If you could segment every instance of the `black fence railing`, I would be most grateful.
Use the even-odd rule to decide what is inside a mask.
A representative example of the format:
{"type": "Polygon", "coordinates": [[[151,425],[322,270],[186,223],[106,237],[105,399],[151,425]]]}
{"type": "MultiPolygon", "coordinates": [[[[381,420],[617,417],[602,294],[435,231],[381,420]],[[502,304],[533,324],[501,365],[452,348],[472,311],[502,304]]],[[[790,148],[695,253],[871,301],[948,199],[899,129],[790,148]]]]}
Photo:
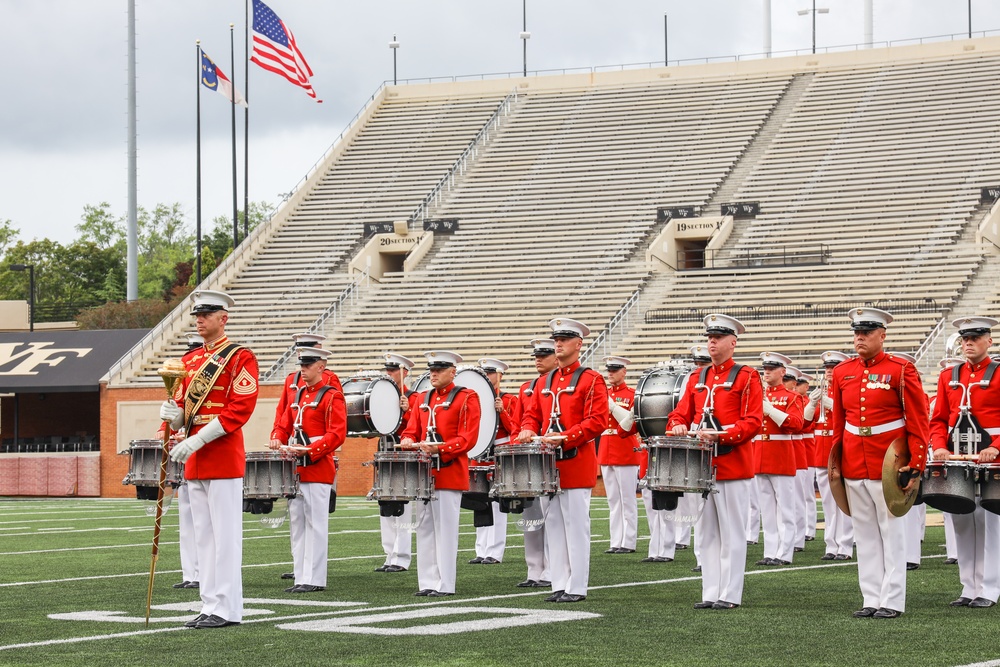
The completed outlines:
{"type": "Polygon", "coordinates": [[[72,437],[50,436],[34,437],[21,438],[16,441],[12,438],[4,438],[0,445],[0,453],[10,454],[15,453],[48,453],[71,452],[87,452],[100,451],[99,442],[96,436],[72,437]]]}
{"type": "Polygon", "coordinates": [[[861,306],[872,307],[888,311],[894,315],[928,313],[940,313],[940,308],[935,299],[892,299],[858,302],[823,302],[789,305],[772,305],[733,307],[721,305],[702,308],[672,308],[652,309],[645,312],[644,319],[647,324],[678,322],[699,322],[712,313],[724,313],[743,321],[785,319],[804,317],[843,317],[850,309],[861,306]]]}
{"type": "Polygon", "coordinates": [[[34,322],[62,322],[74,320],[82,310],[102,304],[104,302],[79,302],[75,303],[71,303],[44,305],[35,304],[34,322]]]}
{"type": "Polygon", "coordinates": [[[748,250],[734,257],[730,264],[734,266],[748,268],[763,267],[786,266],[821,265],[827,263],[830,256],[829,247],[824,243],[813,247],[790,249],[784,247],[776,248],[769,248],[770,252],[757,252],[748,250]]]}

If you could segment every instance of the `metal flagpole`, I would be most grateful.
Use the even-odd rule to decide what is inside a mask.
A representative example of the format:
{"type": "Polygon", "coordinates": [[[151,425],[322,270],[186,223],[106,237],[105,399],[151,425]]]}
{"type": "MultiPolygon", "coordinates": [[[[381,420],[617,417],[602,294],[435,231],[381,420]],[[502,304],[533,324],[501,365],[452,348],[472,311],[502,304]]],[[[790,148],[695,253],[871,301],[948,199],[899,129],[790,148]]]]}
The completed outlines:
{"type": "MultiPolygon", "coordinates": [[[[238,180],[237,169],[236,122],[236,104],[235,99],[236,95],[235,82],[233,88],[231,106],[231,127],[232,149],[232,167],[233,205],[233,246],[234,250],[239,243],[238,220],[238,199],[237,184],[238,180]]],[[[234,36],[234,24],[230,23],[231,68],[233,72],[233,81],[235,81],[234,36]]]]}
{"type": "Polygon", "coordinates": [[[245,73],[244,88],[244,97],[247,102],[244,112],[244,239],[248,236],[249,232],[248,228],[249,210],[249,173],[248,162],[249,148],[248,139],[249,109],[248,107],[249,99],[249,4],[250,0],[247,0],[245,4],[244,58],[245,73]]]}
{"type": "Polygon", "coordinates": [[[202,281],[202,223],[201,200],[201,142],[200,119],[200,98],[202,59],[202,53],[200,47],[200,40],[196,40],[197,60],[196,99],[196,224],[196,284],[200,285],[202,281]]]}

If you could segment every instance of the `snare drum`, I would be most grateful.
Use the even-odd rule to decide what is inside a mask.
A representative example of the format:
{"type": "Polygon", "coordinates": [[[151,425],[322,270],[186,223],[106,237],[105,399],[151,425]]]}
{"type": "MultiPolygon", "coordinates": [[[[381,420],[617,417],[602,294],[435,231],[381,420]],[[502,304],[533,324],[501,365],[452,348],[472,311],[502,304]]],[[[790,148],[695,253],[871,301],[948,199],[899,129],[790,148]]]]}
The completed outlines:
{"type": "Polygon", "coordinates": [[[475,511],[491,511],[491,502],[490,495],[494,470],[494,465],[474,465],[470,463],[469,468],[469,490],[462,493],[461,508],[475,511]]]}
{"type": "MultiPolygon", "coordinates": [[[[163,451],[163,443],[159,440],[132,440],[130,444],[129,452],[130,456],[129,472],[123,481],[123,485],[159,487],[159,472],[163,451]]],[[[165,483],[176,487],[184,482],[183,471],[183,464],[175,462],[168,458],[166,464],[166,472],[165,483]]]]}
{"type": "Polygon", "coordinates": [[[283,497],[292,498],[298,495],[299,489],[299,483],[295,460],[275,451],[246,453],[246,462],[243,495],[244,499],[275,499],[283,497]]]}
{"type": "Polygon", "coordinates": [[[921,485],[922,497],[927,505],[941,511],[956,514],[968,514],[974,512],[976,505],[976,498],[977,465],[970,461],[935,461],[927,463],[921,485]]]}
{"type": "Polygon", "coordinates": [[[343,386],[343,391],[347,407],[347,429],[350,434],[363,437],[374,437],[394,433],[400,426],[403,414],[400,405],[400,392],[395,383],[388,376],[372,377],[351,377],[343,386]]]}
{"type": "Polygon", "coordinates": [[[995,514],[1000,514],[1000,464],[985,464],[979,466],[980,504],[984,510],[988,511],[995,514]]]}
{"type": "Polygon", "coordinates": [[[434,496],[434,482],[431,470],[431,458],[420,451],[376,451],[374,455],[375,476],[373,490],[375,499],[381,501],[398,501],[431,500],[434,496]]]}
{"type": "Polygon", "coordinates": [[[643,374],[637,384],[634,400],[635,423],[638,432],[644,439],[665,435],[669,415],[678,403],[692,369],[689,365],[677,367],[654,367],[643,374]]]}
{"type": "Polygon", "coordinates": [[[660,436],[649,438],[647,444],[647,461],[646,484],[650,490],[676,492],[709,492],[714,488],[715,480],[713,465],[713,445],[691,437],[660,436]]]}
{"type": "Polygon", "coordinates": [[[456,373],[454,381],[455,385],[472,389],[477,394],[480,404],[480,422],[477,443],[467,452],[470,458],[479,457],[488,451],[489,447],[494,441],[499,426],[498,415],[495,408],[496,393],[485,372],[478,367],[462,367],[456,373]]]}
{"type": "Polygon", "coordinates": [[[554,494],[560,492],[559,479],[555,451],[541,444],[540,439],[536,439],[527,444],[505,444],[495,446],[494,495],[500,498],[533,498],[548,494],[554,494]]]}

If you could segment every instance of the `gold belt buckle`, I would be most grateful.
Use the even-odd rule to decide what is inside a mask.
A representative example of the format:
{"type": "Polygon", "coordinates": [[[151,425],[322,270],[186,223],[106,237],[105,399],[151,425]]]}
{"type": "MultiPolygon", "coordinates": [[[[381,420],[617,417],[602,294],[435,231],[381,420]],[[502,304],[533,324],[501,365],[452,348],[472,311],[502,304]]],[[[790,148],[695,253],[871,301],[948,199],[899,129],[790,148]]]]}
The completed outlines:
{"type": "Polygon", "coordinates": [[[870,437],[872,434],[872,428],[868,426],[859,427],[859,436],[866,437],[870,437]]]}
{"type": "Polygon", "coordinates": [[[821,430],[821,437],[829,437],[832,435],[832,431],[825,430],[821,430]]]}
{"type": "Polygon", "coordinates": [[[769,441],[770,435],[765,433],[766,434],[761,434],[761,441],[769,441]]]}

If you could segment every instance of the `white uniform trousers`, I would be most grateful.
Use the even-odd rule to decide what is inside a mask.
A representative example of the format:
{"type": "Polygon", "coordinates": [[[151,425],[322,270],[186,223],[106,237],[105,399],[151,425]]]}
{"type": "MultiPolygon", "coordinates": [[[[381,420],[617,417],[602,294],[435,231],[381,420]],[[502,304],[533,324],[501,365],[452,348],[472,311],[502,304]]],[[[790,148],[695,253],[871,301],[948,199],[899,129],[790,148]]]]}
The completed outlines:
{"type": "Polygon", "coordinates": [[[973,513],[961,515],[957,514],[952,515],[955,533],[960,582],[962,586],[961,596],[972,599],[983,598],[996,602],[1000,593],[1000,570],[997,563],[1000,558],[1000,516],[987,511],[977,505],[973,513]]]}
{"type": "Polygon", "coordinates": [[[500,511],[499,502],[490,502],[493,516],[493,526],[476,527],[475,553],[477,557],[484,558],[490,557],[502,562],[506,543],[508,514],[500,511]]]}
{"type": "Polygon", "coordinates": [[[914,505],[902,518],[905,523],[905,539],[906,563],[920,563],[921,557],[921,544],[924,538],[926,518],[926,504],[914,505]]]}
{"type": "Polygon", "coordinates": [[[890,514],[885,503],[881,480],[869,480],[845,479],[848,499],[853,519],[858,561],[859,581],[863,599],[863,607],[887,608],[905,612],[906,582],[905,555],[904,549],[905,527],[903,520],[890,514]]]}
{"type": "Polygon", "coordinates": [[[638,510],[636,491],[638,476],[638,466],[616,466],[601,466],[609,508],[610,538],[610,548],[618,548],[635,549],[637,540],[638,510]]]}
{"type": "Polygon", "coordinates": [[[817,513],[817,509],[815,485],[816,469],[811,467],[806,469],[806,473],[804,486],[802,490],[804,502],[806,521],[806,536],[814,539],[816,535],[817,513]]]}
{"type": "Polygon", "coordinates": [[[942,513],[944,522],[946,557],[950,559],[958,559],[957,552],[955,534],[953,519],[954,515],[950,513],[942,513]]]}
{"type": "Polygon", "coordinates": [[[674,523],[675,539],[675,544],[689,546],[691,543],[692,528],[697,521],[700,513],[703,500],[700,493],[684,493],[679,500],[674,523]]]}
{"type": "Polygon", "coordinates": [[[579,595],[587,595],[589,579],[591,529],[589,512],[592,488],[572,488],[564,490],[550,499],[545,521],[546,544],[548,551],[553,591],[563,590],[566,594],[579,595]]]}
{"type": "Polygon", "coordinates": [[[793,499],[793,503],[796,511],[794,528],[795,532],[794,542],[794,546],[804,548],[807,531],[807,511],[806,504],[804,499],[805,495],[806,479],[809,474],[809,468],[804,469],[797,469],[795,477],[795,494],[793,499]]]}
{"type": "Polygon", "coordinates": [[[817,483],[820,492],[823,509],[824,521],[824,539],[827,553],[850,556],[853,554],[854,539],[852,518],[843,513],[836,504],[829,482],[828,469],[824,468],[816,468],[817,483]]]}
{"type": "MultiPolygon", "coordinates": [[[[523,531],[524,543],[524,556],[527,569],[527,579],[535,581],[550,581],[551,575],[545,537],[545,528],[543,523],[538,529],[523,531]]],[[[536,499],[539,504],[542,517],[548,512],[549,497],[540,497],[536,499]]]]}
{"type": "Polygon", "coordinates": [[[748,519],[746,531],[746,541],[756,544],[759,540],[762,528],[762,522],[760,510],[759,485],[756,477],[749,479],[750,483],[748,495],[749,503],[748,519]]]}
{"type": "Polygon", "coordinates": [[[242,531],[243,477],[229,479],[192,480],[188,482],[199,568],[200,596],[203,603],[201,614],[215,615],[232,622],[241,622],[243,613],[242,574],[242,531]]]}
{"type": "Polygon", "coordinates": [[[413,518],[413,507],[415,500],[403,504],[403,513],[397,517],[388,517],[380,516],[380,524],[382,545],[386,558],[384,565],[393,565],[408,569],[410,565],[412,556],[412,536],[414,531],[413,518]]]}
{"type": "Polygon", "coordinates": [[[179,530],[179,547],[182,576],[182,581],[199,581],[199,573],[196,543],[194,532],[193,514],[191,508],[190,495],[187,484],[181,484],[175,491],[178,510],[179,530]]]}
{"type": "Polygon", "coordinates": [[[716,483],[717,493],[709,494],[700,520],[695,528],[696,541],[700,541],[700,561],[702,568],[702,601],[724,601],[741,605],[746,563],[746,521],[749,511],[750,479],[720,481],[716,483]]]}
{"type": "Polygon", "coordinates": [[[302,482],[299,487],[299,494],[288,501],[294,579],[295,585],[327,586],[327,574],[329,531],[329,502],[332,488],[331,484],[302,482]]]}
{"type": "MultiPolygon", "coordinates": [[[[671,516],[674,512],[663,510],[654,510],[652,503],[652,491],[643,487],[642,494],[650,536],[648,547],[648,557],[655,558],[668,558],[673,559],[675,555],[675,522],[671,516]]],[[[680,506],[676,511],[680,512],[680,506]]]]}
{"type": "Polygon", "coordinates": [[[764,557],[791,562],[793,558],[794,546],[795,509],[800,500],[796,487],[796,477],[785,475],[759,474],[756,477],[759,494],[760,512],[764,530],[764,557]]]}
{"type": "Polygon", "coordinates": [[[435,492],[437,497],[429,502],[417,501],[417,527],[416,531],[418,584],[420,590],[432,590],[445,593],[455,593],[459,529],[459,514],[462,491],[440,489],[435,492]]]}

